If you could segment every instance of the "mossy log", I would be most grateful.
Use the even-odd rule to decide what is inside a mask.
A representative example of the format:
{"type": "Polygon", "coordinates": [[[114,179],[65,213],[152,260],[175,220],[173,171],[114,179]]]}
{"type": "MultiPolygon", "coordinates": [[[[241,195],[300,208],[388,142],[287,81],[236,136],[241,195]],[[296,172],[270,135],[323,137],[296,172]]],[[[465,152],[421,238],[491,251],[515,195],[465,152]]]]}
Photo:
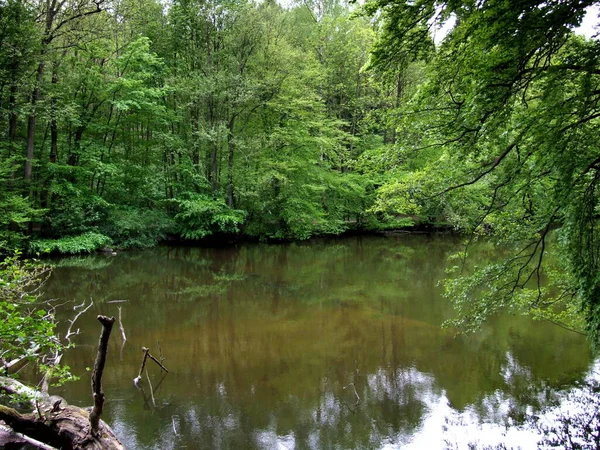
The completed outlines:
{"type": "MultiPolygon", "coordinates": [[[[97,434],[93,435],[90,431],[90,420],[88,411],[78,407],[64,404],[63,400],[53,402],[45,401],[37,403],[36,411],[26,414],[22,414],[10,407],[0,405],[0,423],[4,422],[13,431],[27,436],[56,448],[67,450],[120,450],[124,448],[107,424],[100,420],[97,434]]],[[[14,439],[15,444],[21,442],[19,436],[15,434],[14,439]]],[[[11,436],[3,436],[5,443],[11,436]]]]}

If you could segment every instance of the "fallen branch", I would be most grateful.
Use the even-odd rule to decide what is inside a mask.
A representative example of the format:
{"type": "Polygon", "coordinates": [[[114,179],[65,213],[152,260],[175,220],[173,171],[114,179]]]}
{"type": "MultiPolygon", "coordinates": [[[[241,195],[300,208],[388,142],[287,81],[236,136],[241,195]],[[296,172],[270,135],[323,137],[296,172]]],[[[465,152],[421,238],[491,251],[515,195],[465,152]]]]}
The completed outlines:
{"type": "Polygon", "coordinates": [[[97,318],[102,325],[102,329],[99,341],[99,345],[92,376],[92,389],[94,401],[94,406],[89,416],[90,424],[90,434],[94,437],[98,437],[98,427],[104,403],[104,393],[102,389],[101,381],[106,359],[109,338],[115,319],[114,317],[109,318],[100,314],[97,318]]]}
{"type": "Polygon", "coordinates": [[[35,356],[37,356],[37,352],[41,346],[35,345],[24,355],[5,363],[2,367],[2,369],[5,375],[8,375],[9,369],[17,365],[23,361],[35,356]]]}
{"type": "MultiPolygon", "coordinates": [[[[69,328],[67,328],[67,333],[65,336],[65,340],[71,342],[71,336],[75,336],[79,334],[79,328],[73,333],[71,329],[79,317],[89,309],[91,308],[94,303],[90,298],[90,304],[83,309],[77,313],[73,319],[69,320],[69,328]]],[[[80,305],[73,306],[73,312],[79,308],[83,308],[85,302],[80,305]]]]}
{"type": "Polygon", "coordinates": [[[122,323],[122,319],[121,308],[119,305],[118,310],[119,314],[118,317],[119,321],[119,325],[121,333],[123,340],[123,342],[126,342],[127,340],[124,328],[122,323]]]}
{"type": "Polygon", "coordinates": [[[145,367],[146,361],[147,358],[149,353],[149,349],[144,347],[142,349],[144,352],[144,356],[142,360],[142,362],[138,375],[134,380],[134,385],[139,388],[139,383],[141,380],[142,373],[145,367]]]}
{"type": "Polygon", "coordinates": [[[168,371],[164,366],[162,363],[149,353],[148,352],[148,357],[149,357],[160,366],[161,369],[168,373],[168,371]]]}
{"type": "Polygon", "coordinates": [[[12,395],[16,395],[24,397],[31,399],[32,408],[35,404],[35,400],[42,400],[48,398],[38,391],[23,384],[13,379],[6,377],[0,377],[0,391],[2,391],[12,395]]]}

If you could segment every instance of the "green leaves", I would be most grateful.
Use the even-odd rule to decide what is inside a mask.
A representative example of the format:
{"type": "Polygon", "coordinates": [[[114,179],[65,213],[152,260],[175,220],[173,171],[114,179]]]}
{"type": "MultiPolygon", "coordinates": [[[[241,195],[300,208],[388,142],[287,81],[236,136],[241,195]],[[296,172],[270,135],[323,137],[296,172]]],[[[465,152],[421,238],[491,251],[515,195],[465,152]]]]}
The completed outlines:
{"type": "MultiPolygon", "coordinates": [[[[48,311],[38,301],[39,289],[49,275],[49,268],[31,262],[20,260],[19,253],[0,261],[0,362],[5,363],[22,359],[27,359],[40,364],[47,358],[49,362],[63,351],[64,347],[55,335],[55,324],[52,311],[48,311]]],[[[52,372],[49,377],[58,376],[61,382],[71,378],[67,366],[59,366],[52,364],[52,372]]]]}
{"type": "Polygon", "coordinates": [[[190,194],[186,198],[178,199],[174,199],[173,203],[177,205],[179,212],[174,216],[175,224],[175,230],[181,236],[187,239],[201,239],[216,233],[234,234],[239,232],[240,226],[244,221],[245,215],[244,211],[230,209],[222,200],[216,200],[206,196],[190,194]]]}
{"type": "Polygon", "coordinates": [[[89,253],[111,244],[111,239],[107,236],[94,232],[87,232],[81,235],[64,237],[57,239],[39,239],[29,242],[29,252],[33,254],[50,253],[70,254],[89,253]]]}
{"type": "Polygon", "coordinates": [[[475,5],[469,2],[386,1],[367,4],[370,13],[381,7],[386,29],[375,51],[373,65],[383,71],[407,68],[414,57],[429,61],[423,84],[395,113],[398,134],[397,155],[406,157],[406,167],[390,173],[389,181],[379,189],[378,210],[390,212],[416,211],[435,220],[447,221],[475,236],[491,234],[495,242],[510,249],[505,259],[447,281],[447,293],[456,303],[460,315],[452,324],[471,330],[501,308],[517,305],[535,316],[580,329],[575,312],[581,307],[585,313],[588,331],[594,343],[600,335],[600,282],[597,264],[600,247],[596,238],[598,203],[597,186],[600,152],[597,142],[600,113],[598,103],[600,47],[597,41],[586,41],[569,31],[581,20],[586,3],[571,1],[557,3],[492,1],[475,5]],[[416,42],[424,27],[440,13],[444,17],[455,14],[459,22],[436,51],[426,51],[426,44],[416,42]],[[548,239],[550,229],[556,229],[557,239],[548,239]]]}

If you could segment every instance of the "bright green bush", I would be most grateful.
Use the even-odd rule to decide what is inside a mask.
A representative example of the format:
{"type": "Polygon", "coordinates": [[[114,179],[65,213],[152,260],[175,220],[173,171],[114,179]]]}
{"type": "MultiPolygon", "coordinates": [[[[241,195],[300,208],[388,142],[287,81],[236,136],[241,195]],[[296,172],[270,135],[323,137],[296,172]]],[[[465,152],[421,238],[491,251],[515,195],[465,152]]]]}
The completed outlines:
{"type": "Polygon", "coordinates": [[[239,228],[243,223],[246,216],[246,212],[241,210],[235,210],[228,207],[223,200],[214,199],[204,195],[191,194],[184,199],[175,199],[173,202],[177,205],[179,212],[174,216],[175,224],[175,232],[182,237],[186,239],[201,239],[215,233],[222,233],[233,234],[239,232],[239,228]]]}
{"type": "Polygon", "coordinates": [[[112,240],[108,237],[102,234],[95,232],[88,232],[77,236],[69,236],[57,239],[42,239],[34,240],[29,243],[29,253],[33,254],[42,253],[51,253],[70,254],[89,253],[111,244],[112,240]]]}

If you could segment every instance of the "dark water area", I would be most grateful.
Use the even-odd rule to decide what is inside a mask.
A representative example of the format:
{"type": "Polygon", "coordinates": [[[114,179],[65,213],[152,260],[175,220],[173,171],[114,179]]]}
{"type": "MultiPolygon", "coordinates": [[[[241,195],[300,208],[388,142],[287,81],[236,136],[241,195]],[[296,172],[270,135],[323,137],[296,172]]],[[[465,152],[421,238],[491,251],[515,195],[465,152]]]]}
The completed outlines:
{"type": "MultiPolygon", "coordinates": [[[[128,449],[354,449],[467,448],[468,443],[491,444],[501,442],[528,449],[537,442],[534,433],[517,428],[527,416],[558,402],[562,393],[589,376],[594,364],[585,339],[558,327],[510,314],[494,319],[475,335],[455,337],[455,330],[440,328],[443,321],[454,316],[451,304],[440,295],[448,256],[461,247],[455,237],[406,235],[390,237],[353,237],[277,245],[249,244],[223,248],[167,247],[108,256],[60,258],[46,288],[47,296],[79,304],[93,298],[93,307],[75,323],[81,331],[63,360],[82,379],[59,390],[71,404],[91,405],[90,369],[93,365],[100,327],[96,314],[119,316],[119,306],[127,339],[124,343],[117,323],[113,331],[103,383],[107,399],[104,416],[128,449]],[[151,387],[144,373],[141,392],[132,384],[139,371],[144,345],[156,356],[162,354],[169,372],[165,377],[151,360],[146,365],[151,387]]],[[[476,258],[485,259],[495,252],[493,247],[483,245],[476,258]]],[[[66,304],[62,320],[74,316],[66,304]]]]}

